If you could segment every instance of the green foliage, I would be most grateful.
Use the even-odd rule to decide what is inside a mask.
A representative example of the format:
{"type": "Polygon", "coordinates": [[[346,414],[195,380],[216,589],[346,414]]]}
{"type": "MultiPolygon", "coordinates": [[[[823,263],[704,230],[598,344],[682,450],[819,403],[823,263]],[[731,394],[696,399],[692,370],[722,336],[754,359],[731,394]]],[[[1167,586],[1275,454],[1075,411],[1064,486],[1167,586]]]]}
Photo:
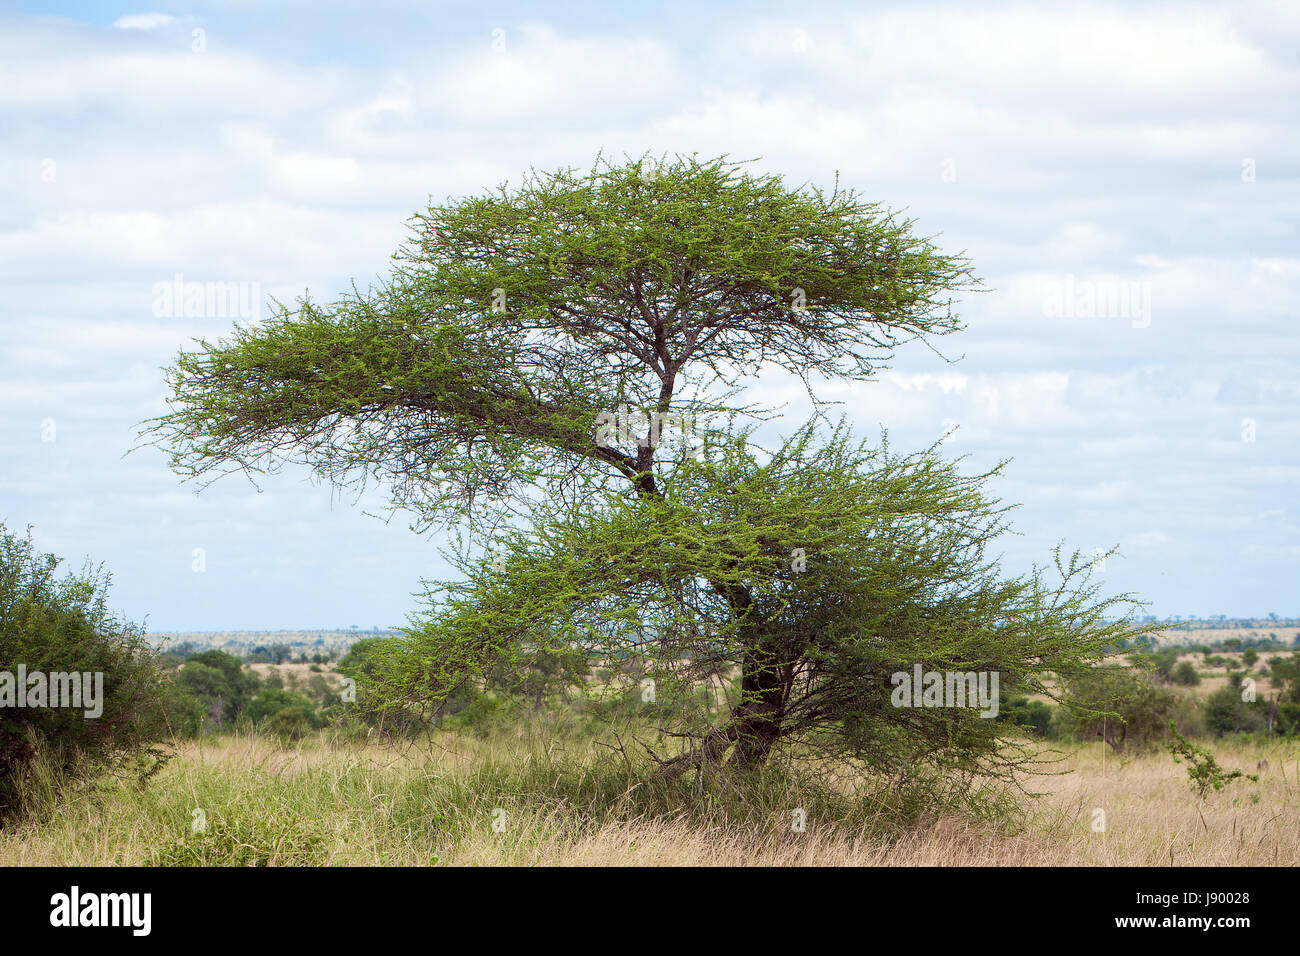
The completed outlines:
{"type": "Polygon", "coordinates": [[[168,373],[172,411],[152,422],[151,436],[169,450],[176,471],[193,477],[232,465],[260,471],[285,458],[302,460],[336,484],[377,476],[386,480],[395,504],[412,508],[427,522],[468,514],[542,481],[639,480],[655,458],[653,447],[617,448],[592,442],[596,416],[630,402],[636,410],[705,414],[727,409],[706,392],[711,382],[725,386],[771,362],[803,375],[866,379],[903,340],[951,333],[962,326],[949,309],[952,293],[973,285],[966,260],[941,254],[906,222],[848,190],[789,189],[779,177],[745,171],[739,163],[680,157],[650,167],[646,161],[532,175],[518,188],[429,208],[412,219],[413,234],[391,279],[323,306],[305,298],[254,327],[237,327],[230,339],[181,353],[168,373]]]}
{"type": "Polygon", "coordinates": [[[1218,689],[1204,702],[1206,728],[1217,737],[1228,733],[1253,732],[1264,730],[1266,719],[1259,702],[1247,702],[1243,700],[1241,692],[1233,686],[1218,689]]]}
{"type": "Polygon", "coordinates": [[[1200,684],[1201,679],[1194,665],[1189,661],[1182,661],[1175,666],[1169,675],[1169,679],[1175,684],[1182,686],[1195,686],[1200,684]]]}
{"type": "Polygon", "coordinates": [[[442,725],[447,729],[472,733],[481,737],[514,725],[518,713],[512,708],[510,700],[502,696],[489,693],[475,693],[451,715],[443,720],[442,725]]]}
{"type": "Polygon", "coordinates": [[[252,698],[245,712],[255,725],[259,725],[268,718],[287,708],[300,708],[309,711],[313,710],[312,701],[305,695],[291,691],[263,688],[252,698]]]}
{"type": "Polygon", "coordinates": [[[282,708],[265,720],[261,728],[265,734],[287,741],[298,741],[323,725],[323,721],[310,704],[297,704],[282,708]]]}
{"type": "Polygon", "coordinates": [[[348,651],[338,662],[337,669],[341,674],[354,679],[359,683],[375,678],[384,646],[393,639],[374,637],[361,639],[352,644],[348,651]]]}
{"type": "Polygon", "coordinates": [[[499,666],[487,675],[486,683],[490,687],[508,694],[517,695],[531,701],[534,709],[538,710],[549,695],[564,694],[567,689],[580,684],[590,670],[586,651],[563,644],[552,648],[542,648],[526,656],[524,660],[499,666]]]}
{"type": "Polygon", "coordinates": [[[1178,732],[1175,724],[1171,722],[1169,729],[1170,737],[1166,745],[1177,763],[1186,760],[1189,778],[1192,788],[1203,800],[1211,790],[1218,792],[1234,779],[1244,778],[1258,783],[1258,775],[1245,774],[1242,770],[1224,771],[1210,751],[1192,744],[1178,732]]]}
{"type": "Polygon", "coordinates": [[[972,708],[894,708],[890,676],[913,667],[996,674],[1027,694],[1049,693],[1048,675],[1073,675],[1143,631],[1088,579],[1090,560],[1057,552],[1053,567],[1006,579],[992,557],[1008,509],[985,490],[1000,468],[968,476],[934,447],[909,455],[851,440],[844,424],[828,433],[814,419],[769,451],[752,441],[754,425],[773,411],[734,404],[746,376],[772,364],[804,381],[869,379],[902,343],[960,330],[951,296],[976,286],[965,258],[945,254],[888,211],[844,189],[797,188],[729,161],[680,157],[530,175],[520,186],[431,207],[416,216],[392,277],[325,306],[305,298],[261,323],[181,354],[167,374],[173,399],[149,431],[184,477],[302,461],[338,487],[379,480],[422,529],[458,517],[479,540],[459,541],[452,560],[465,579],[428,585],[428,612],[397,637],[357,655],[358,713],[416,721],[444,716],[456,700],[483,711],[518,697],[539,705],[570,687],[586,692],[587,666],[599,664],[622,708],[640,699],[660,732],[657,755],[670,776],[692,767],[761,769],[776,746],[792,744],[890,773],[1010,774],[1029,751],[972,708]],[[695,450],[660,438],[663,423],[690,423],[695,450]],[[642,428],[607,428],[615,411],[657,417],[642,428]]]}
{"type": "Polygon", "coordinates": [[[1271,660],[1270,673],[1273,683],[1278,686],[1280,699],[1290,703],[1300,704],[1300,652],[1293,652],[1290,657],[1276,657],[1271,660]]]}
{"type": "Polygon", "coordinates": [[[1178,663],[1179,653],[1177,649],[1172,649],[1155,652],[1150,659],[1155,673],[1168,682],[1173,679],[1173,673],[1178,663]]]}
{"type": "Polygon", "coordinates": [[[316,866],[325,864],[326,835],[312,818],[286,809],[278,812],[219,816],[203,830],[172,841],[153,853],[145,865],[167,867],[188,866],[213,867],[316,866]]]}
{"type": "Polygon", "coordinates": [[[30,536],[12,535],[0,524],[0,664],[16,683],[17,666],[24,665],[29,676],[36,672],[46,675],[76,673],[102,675],[102,714],[86,717],[88,707],[0,706],[0,815],[17,810],[22,786],[39,754],[54,772],[71,774],[141,765],[146,774],[164,755],[156,744],[165,737],[166,723],[163,700],[167,690],[153,652],[138,627],[115,618],[106,608],[110,577],[100,569],[88,569],[79,574],[57,576],[58,558],[36,552],[30,536]]]}
{"type": "Polygon", "coordinates": [[[597,660],[633,659],[671,717],[665,729],[709,738],[712,715],[693,692],[710,675],[746,669],[766,655],[774,672],[791,675],[782,685],[781,738],[891,771],[914,761],[1002,771],[1017,749],[999,744],[1000,726],[968,708],[900,709],[890,705],[890,676],[919,662],[928,670],[997,671],[1004,682],[1044,693],[1043,670],[1075,668],[1124,633],[1124,623],[1107,622],[1087,585],[1073,587],[1088,563],[1057,564],[1066,584],[1054,588],[1038,575],[1006,580],[982,556],[1004,509],[982,493],[983,476],[964,478],[933,451],[900,457],[837,434],[819,445],[806,430],[760,463],[738,440],[707,462],[683,461],[654,499],[591,495],[583,512],[563,514],[541,508],[530,529],[503,540],[501,567],[465,565],[466,580],[438,582],[429,592],[442,600],[429,622],[407,633],[407,650],[394,656],[387,678],[397,693],[455,686],[469,676],[523,669],[540,653],[579,649],[597,660]],[[790,560],[798,547],[806,557],[806,567],[790,560]]]}
{"type": "Polygon", "coordinates": [[[178,671],[176,682],[179,687],[199,702],[203,715],[200,730],[214,730],[231,725],[243,714],[260,684],[259,678],[250,670],[246,670],[240,658],[220,650],[210,650],[190,657],[178,671]]]}
{"type": "Polygon", "coordinates": [[[1300,704],[1287,701],[1278,702],[1277,721],[1277,731],[1283,734],[1300,735],[1300,704]]]}
{"type": "Polygon", "coordinates": [[[1178,700],[1172,692],[1155,684],[1150,674],[1141,670],[1116,664],[1111,664],[1075,673],[1068,678],[1062,718],[1065,733],[1077,739],[1085,740],[1100,737],[1117,752],[1129,747],[1144,749],[1154,746],[1163,735],[1166,727],[1178,710],[1178,700]]]}
{"type": "Polygon", "coordinates": [[[1053,720],[1053,708],[1043,702],[1022,696],[1003,701],[997,719],[1025,728],[1038,737],[1048,737],[1053,720]]]}
{"type": "MultiPolygon", "coordinates": [[[[395,651],[395,639],[389,636],[359,639],[340,660],[336,668],[345,678],[354,681],[355,701],[336,706],[339,719],[356,722],[367,729],[377,729],[385,733],[402,735],[419,732],[431,725],[432,719],[407,706],[404,702],[381,698],[377,693],[382,665],[387,656],[395,651]]],[[[468,685],[462,685],[449,694],[440,714],[454,713],[467,704],[478,690],[468,685]]]]}

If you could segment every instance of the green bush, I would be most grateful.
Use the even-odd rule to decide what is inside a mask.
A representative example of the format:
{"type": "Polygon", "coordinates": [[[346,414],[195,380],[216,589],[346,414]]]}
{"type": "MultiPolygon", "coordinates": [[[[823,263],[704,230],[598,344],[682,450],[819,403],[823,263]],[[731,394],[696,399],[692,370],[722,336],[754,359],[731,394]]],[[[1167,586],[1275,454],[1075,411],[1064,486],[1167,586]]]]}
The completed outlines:
{"type": "Polygon", "coordinates": [[[444,718],[441,723],[442,728],[460,731],[467,731],[479,736],[485,736],[496,730],[503,729],[510,723],[516,712],[518,701],[512,701],[500,695],[482,692],[474,692],[469,695],[469,699],[453,714],[444,718]]]}
{"type": "MultiPolygon", "coordinates": [[[[356,700],[338,703],[329,705],[330,716],[337,721],[358,722],[368,728],[375,728],[387,735],[411,734],[427,729],[429,722],[426,715],[393,702],[382,707],[376,700],[374,690],[381,683],[386,659],[397,642],[390,636],[359,639],[338,662],[337,670],[345,679],[355,682],[351,689],[356,700]]],[[[442,714],[453,714],[465,706],[477,691],[463,687],[443,703],[442,714]]]]}
{"type": "Polygon", "coordinates": [[[245,712],[254,725],[259,725],[268,718],[274,716],[287,709],[302,708],[310,712],[314,710],[311,700],[301,693],[277,689],[263,688],[253,697],[245,712]]]}
{"type": "Polygon", "coordinates": [[[1152,655],[1152,662],[1156,673],[1164,680],[1173,680],[1173,674],[1178,662],[1180,652],[1177,648],[1160,651],[1152,655]]]}
{"type": "Polygon", "coordinates": [[[1174,666],[1168,678],[1174,683],[1181,686],[1195,686],[1200,684],[1201,679],[1194,665],[1189,661],[1183,661],[1174,666]]]}
{"type": "Polygon", "coordinates": [[[1003,703],[996,719],[1025,728],[1037,737],[1048,737],[1053,718],[1053,708],[1042,702],[1021,695],[1003,703]]]}
{"type": "Polygon", "coordinates": [[[201,703],[203,713],[202,730],[219,729],[231,725],[243,714],[261,682],[254,672],[246,670],[240,658],[220,650],[209,650],[188,659],[177,673],[177,684],[201,703]]]}
{"type": "Polygon", "coordinates": [[[322,725],[318,715],[307,705],[292,705],[279,710],[262,724],[261,729],[265,734],[289,741],[300,740],[322,725]]]}
{"type": "Polygon", "coordinates": [[[1277,725],[1276,729],[1279,734],[1300,736],[1300,704],[1293,703],[1288,701],[1278,703],[1277,725]]]}
{"type": "Polygon", "coordinates": [[[357,680],[359,684],[364,681],[376,678],[385,650],[392,642],[393,638],[363,638],[354,643],[338,663],[337,670],[345,676],[357,680]]]}
{"type": "Polygon", "coordinates": [[[1240,691],[1232,687],[1226,687],[1214,692],[1205,702],[1205,719],[1207,730],[1217,736],[1221,736],[1227,733],[1256,732],[1265,729],[1266,717],[1259,703],[1243,701],[1240,691]]]}
{"type": "Polygon", "coordinates": [[[1108,665],[1090,669],[1071,676],[1066,682],[1067,692],[1060,725],[1066,735],[1083,740],[1101,737],[1117,752],[1131,746],[1149,748],[1165,738],[1170,720],[1179,716],[1180,702],[1174,693],[1153,683],[1151,675],[1130,667],[1108,665]]]}
{"type": "Polygon", "coordinates": [[[140,628],[116,618],[107,610],[107,592],[112,578],[99,568],[88,568],[79,574],[57,575],[59,559],[35,551],[30,535],[15,536],[0,525],[0,673],[8,692],[0,690],[0,814],[18,809],[23,784],[33,771],[38,755],[57,773],[78,773],[121,768],[140,758],[145,774],[156,768],[164,752],[155,745],[167,735],[163,698],[168,692],[154,651],[149,647],[140,628]],[[99,698],[93,707],[17,706],[19,666],[28,674],[24,696],[37,672],[52,684],[52,674],[92,674],[90,692],[99,698]],[[102,709],[98,716],[86,716],[88,710],[102,709]]]}

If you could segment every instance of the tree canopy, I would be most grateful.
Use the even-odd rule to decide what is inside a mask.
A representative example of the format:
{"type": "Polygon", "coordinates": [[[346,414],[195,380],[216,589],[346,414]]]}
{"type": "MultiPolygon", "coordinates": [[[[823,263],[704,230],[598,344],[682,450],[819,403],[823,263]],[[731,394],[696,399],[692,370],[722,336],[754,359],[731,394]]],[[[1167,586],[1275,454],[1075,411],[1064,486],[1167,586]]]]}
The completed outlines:
{"type": "Polygon", "coordinates": [[[481,536],[452,556],[464,577],[428,586],[429,609],[394,644],[375,680],[394,701],[436,706],[467,683],[581,649],[593,660],[632,660],[656,696],[663,767],[759,766],[782,744],[890,770],[919,761],[981,773],[1001,773],[1020,759],[1003,725],[965,707],[898,707],[891,703],[892,676],[909,670],[996,673],[1022,690],[1050,692],[1045,676],[1080,669],[1135,632],[1089,582],[1087,562],[1058,554],[1054,572],[1004,578],[989,547],[1005,529],[1005,508],[985,490],[991,473],[967,477],[935,447],[909,455],[856,439],[818,414],[770,450],[755,441],[755,424],[775,410],[737,401],[745,382],[774,367],[799,376],[819,412],[823,381],[869,379],[905,343],[948,335],[963,327],[949,303],[977,283],[965,258],[943,253],[905,220],[848,190],[799,187],[722,158],[677,157],[530,174],[519,186],[433,206],[416,216],[389,278],[323,306],[305,297],[268,320],[181,353],[168,372],[172,407],[149,428],[184,477],[263,471],[300,461],[340,487],[376,480],[425,527],[462,519],[481,536]]]}

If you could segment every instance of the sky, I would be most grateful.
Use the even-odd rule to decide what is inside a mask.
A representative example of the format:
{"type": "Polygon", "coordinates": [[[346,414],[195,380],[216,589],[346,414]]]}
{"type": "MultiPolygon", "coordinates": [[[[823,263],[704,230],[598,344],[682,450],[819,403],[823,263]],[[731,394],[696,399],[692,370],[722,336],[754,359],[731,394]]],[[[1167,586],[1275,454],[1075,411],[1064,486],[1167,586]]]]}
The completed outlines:
{"type": "MultiPolygon", "coordinates": [[[[887,428],[895,448],[923,448],[956,425],[946,447],[972,471],[1011,459],[992,490],[1018,508],[1001,559],[1010,574],[1050,560],[1052,548],[1120,550],[1096,568],[1106,591],[1137,593],[1156,615],[1300,616],[1300,107],[1300,6],[1293,4],[744,4],[695,3],[206,3],[159,7],[57,2],[0,4],[0,522],[78,567],[88,558],[113,572],[112,606],[154,632],[396,626],[416,610],[420,579],[447,577],[435,537],[417,535],[376,496],[341,497],[295,469],[254,484],[235,475],[201,489],[172,475],[162,451],[136,446],[139,423],[164,410],[163,367],[194,338],[214,339],[309,290],[321,300],[386,274],[412,214],[434,201],[484,192],[533,168],[589,167],[596,154],[723,153],[798,184],[844,185],[905,214],[943,249],[968,255],[985,286],[954,304],[970,328],[929,348],[904,348],[872,384],[825,388],[865,436],[887,428]],[[196,316],[166,305],[165,289],[177,283],[231,284],[237,295],[196,316]]],[[[799,388],[776,372],[756,382],[750,398],[781,405],[791,429],[808,413],[799,388]]]]}

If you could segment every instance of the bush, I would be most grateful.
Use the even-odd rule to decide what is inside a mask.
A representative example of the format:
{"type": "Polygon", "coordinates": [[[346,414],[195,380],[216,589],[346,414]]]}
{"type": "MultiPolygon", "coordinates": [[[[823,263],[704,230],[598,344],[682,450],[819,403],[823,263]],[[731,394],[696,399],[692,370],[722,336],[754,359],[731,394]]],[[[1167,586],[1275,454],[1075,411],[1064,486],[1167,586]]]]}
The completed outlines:
{"type": "Polygon", "coordinates": [[[477,736],[487,736],[494,731],[503,729],[510,725],[518,710],[518,701],[511,701],[502,696],[484,692],[470,691],[467,701],[457,708],[455,713],[444,718],[441,723],[444,729],[473,733],[477,736]]]}
{"type": "Polygon", "coordinates": [[[1219,737],[1227,733],[1254,732],[1263,730],[1266,725],[1266,718],[1260,706],[1242,700],[1240,691],[1230,687],[1224,687],[1209,696],[1205,705],[1205,718],[1207,730],[1219,737]]]}
{"type": "Polygon", "coordinates": [[[310,707],[305,705],[295,705],[281,709],[264,722],[261,728],[265,734],[292,741],[301,739],[320,726],[319,718],[310,707]]]}
{"type": "Polygon", "coordinates": [[[202,729],[219,729],[234,723],[245,711],[253,695],[261,684],[256,674],[245,669],[241,659],[221,650],[209,650],[188,659],[178,672],[177,681],[181,688],[200,702],[203,713],[202,729]]]}
{"type": "Polygon", "coordinates": [[[1130,745],[1142,748],[1150,747],[1165,737],[1170,720],[1179,715],[1179,699],[1168,689],[1157,687],[1149,674],[1128,667],[1109,665],[1094,668],[1074,675],[1066,681],[1067,694],[1061,720],[1064,733],[1077,739],[1103,738],[1117,752],[1130,745]]]}
{"type": "Polygon", "coordinates": [[[1053,708],[1042,702],[1020,695],[1003,704],[996,719],[1007,722],[1026,729],[1035,736],[1047,737],[1053,718],[1053,708]]]}
{"type": "MultiPolygon", "coordinates": [[[[428,721],[423,714],[400,705],[381,705],[376,701],[373,690],[382,680],[382,673],[386,658],[396,641],[391,636],[359,639],[338,662],[337,669],[342,676],[355,682],[352,689],[356,698],[351,703],[330,706],[331,716],[338,720],[359,722],[369,728],[376,728],[385,734],[411,734],[427,727],[428,721]]],[[[446,702],[443,713],[454,713],[468,702],[469,691],[456,694],[446,702]]]]}
{"type": "Polygon", "coordinates": [[[246,711],[247,716],[256,725],[260,725],[266,720],[290,708],[302,708],[311,713],[314,709],[310,700],[302,694],[281,689],[270,689],[264,688],[252,699],[246,711]]]}
{"type": "Polygon", "coordinates": [[[385,650],[392,642],[392,638],[363,638],[354,643],[338,663],[337,670],[345,676],[357,680],[358,684],[377,678],[379,669],[385,650]]]}
{"type": "MultiPolygon", "coordinates": [[[[138,627],[113,617],[106,608],[110,576],[97,568],[57,578],[58,558],[36,552],[30,536],[18,537],[0,525],[0,665],[6,669],[0,676],[0,722],[0,814],[18,809],[23,785],[33,770],[38,754],[58,773],[77,773],[124,767],[131,761],[143,757],[146,776],[156,768],[164,753],[155,744],[166,736],[167,727],[163,699],[167,691],[157,659],[138,627]],[[16,706],[19,692],[36,691],[31,679],[39,672],[49,684],[51,674],[92,674],[89,692],[98,698],[94,706],[16,706]],[[19,666],[27,672],[26,688],[17,687],[19,666]],[[87,710],[101,710],[97,716],[86,716],[87,710]]],[[[47,690],[46,704],[52,704],[52,690],[47,690]]]]}
{"type": "Polygon", "coordinates": [[[1283,701],[1278,704],[1277,723],[1276,731],[1281,734],[1300,736],[1300,704],[1283,701]]]}
{"type": "Polygon", "coordinates": [[[1173,680],[1173,673],[1178,663],[1179,649],[1168,649],[1153,654],[1152,661],[1156,673],[1166,681],[1173,680]]]}
{"type": "Polygon", "coordinates": [[[1194,665],[1189,661],[1182,661],[1173,668],[1169,676],[1172,682],[1181,686],[1195,686],[1200,684],[1201,679],[1194,665]]]}

